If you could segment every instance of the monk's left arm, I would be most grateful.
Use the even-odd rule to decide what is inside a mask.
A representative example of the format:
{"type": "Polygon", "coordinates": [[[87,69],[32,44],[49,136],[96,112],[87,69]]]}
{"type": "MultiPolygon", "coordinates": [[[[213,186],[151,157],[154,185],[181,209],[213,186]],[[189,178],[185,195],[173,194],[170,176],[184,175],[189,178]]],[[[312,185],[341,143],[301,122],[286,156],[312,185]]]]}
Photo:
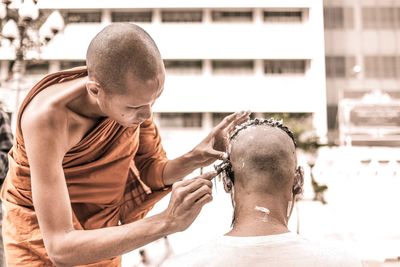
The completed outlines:
{"type": "Polygon", "coordinates": [[[196,169],[204,165],[202,159],[203,158],[197,150],[193,150],[180,157],[169,161],[162,146],[158,129],[153,120],[149,119],[141,124],[140,128],[139,147],[134,159],[136,166],[140,172],[140,176],[144,183],[154,190],[159,190],[174,183],[189,174],[196,169]]]}
{"type": "Polygon", "coordinates": [[[163,180],[165,185],[170,185],[181,179],[192,172],[196,169],[202,167],[200,156],[194,151],[190,151],[182,156],[177,158],[173,160],[169,160],[166,165],[164,169],[163,176],[163,180]]]}
{"type": "Polygon", "coordinates": [[[139,146],[134,159],[135,164],[140,173],[141,180],[153,190],[158,190],[164,188],[167,184],[164,183],[163,178],[163,173],[166,165],[168,161],[166,154],[162,146],[160,136],[157,127],[154,122],[152,118],[142,123],[140,127],[139,146]]]}

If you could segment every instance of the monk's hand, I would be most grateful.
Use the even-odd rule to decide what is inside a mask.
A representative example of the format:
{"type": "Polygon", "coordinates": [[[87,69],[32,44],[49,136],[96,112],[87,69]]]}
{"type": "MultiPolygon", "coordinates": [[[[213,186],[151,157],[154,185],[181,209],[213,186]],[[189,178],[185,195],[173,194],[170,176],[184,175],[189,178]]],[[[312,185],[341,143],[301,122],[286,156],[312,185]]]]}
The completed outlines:
{"type": "Polygon", "coordinates": [[[174,231],[183,231],[191,225],[200,212],[203,206],[212,200],[212,178],[218,174],[214,171],[213,172],[209,172],[194,178],[177,182],[173,184],[170,202],[167,208],[163,213],[163,214],[171,224],[174,231]]]}
{"type": "Polygon", "coordinates": [[[218,159],[225,160],[228,142],[229,134],[234,130],[236,126],[241,124],[248,120],[249,120],[251,112],[247,111],[240,111],[227,116],[215,127],[205,139],[192,150],[194,156],[195,154],[196,161],[199,166],[200,167],[209,165],[218,159]]]}

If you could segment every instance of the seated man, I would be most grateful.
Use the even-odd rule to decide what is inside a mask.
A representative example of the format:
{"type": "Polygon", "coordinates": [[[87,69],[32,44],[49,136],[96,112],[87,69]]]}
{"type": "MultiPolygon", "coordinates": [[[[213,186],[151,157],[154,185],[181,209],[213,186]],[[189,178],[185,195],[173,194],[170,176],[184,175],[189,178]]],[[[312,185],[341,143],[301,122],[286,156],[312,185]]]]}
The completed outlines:
{"type": "Polygon", "coordinates": [[[339,267],[361,266],[361,261],[341,249],[328,247],[307,240],[288,231],[288,220],[293,209],[293,204],[297,194],[302,193],[303,173],[301,168],[297,166],[296,145],[292,132],[280,122],[272,119],[256,119],[244,123],[233,132],[230,138],[230,146],[228,150],[229,159],[220,165],[217,170],[222,171],[225,190],[231,194],[234,211],[232,228],[225,236],[185,254],[169,260],[164,266],[248,266],[319,267],[339,267]]]}

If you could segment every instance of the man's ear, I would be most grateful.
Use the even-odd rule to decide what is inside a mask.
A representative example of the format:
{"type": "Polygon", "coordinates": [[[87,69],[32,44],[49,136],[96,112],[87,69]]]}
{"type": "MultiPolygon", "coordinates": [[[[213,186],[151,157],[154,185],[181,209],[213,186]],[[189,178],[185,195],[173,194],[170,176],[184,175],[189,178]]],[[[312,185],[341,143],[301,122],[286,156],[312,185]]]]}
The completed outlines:
{"type": "Polygon", "coordinates": [[[304,176],[304,171],[302,167],[300,166],[299,165],[296,169],[295,173],[293,189],[292,190],[294,195],[300,194],[303,192],[304,176]]]}
{"type": "Polygon", "coordinates": [[[86,88],[89,94],[90,95],[96,98],[98,98],[98,97],[100,90],[100,86],[97,82],[89,80],[89,81],[86,82],[86,88]]]}
{"type": "Polygon", "coordinates": [[[222,176],[223,183],[224,189],[226,193],[230,193],[232,191],[233,185],[232,181],[230,177],[228,177],[228,175],[225,170],[223,174],[221,174],[222,176]]]}

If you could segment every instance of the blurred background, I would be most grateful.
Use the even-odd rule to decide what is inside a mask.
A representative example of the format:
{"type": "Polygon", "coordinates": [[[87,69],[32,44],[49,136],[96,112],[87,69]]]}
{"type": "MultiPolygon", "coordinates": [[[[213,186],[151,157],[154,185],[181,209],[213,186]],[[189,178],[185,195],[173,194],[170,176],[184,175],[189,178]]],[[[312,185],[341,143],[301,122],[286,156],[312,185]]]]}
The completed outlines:
{"type": "MultiPolygon", "coordinates": [[[[31,86],[47,73],[85,64],[85,53],[90,40],[106,25],[113,22],[131,22],[139,24],[153,37],[163,56],[167,74],[164,91],[154,107],[154,116],[161,130],[165,148],[170,159],[190,150],[227,114],[240,110],[252,110],[252,117],[269,117],[282,118],[294,131],[299,142],[299,158],[306,171],[305,193],[298,203],[290,223],[291,230],[312,239],[323,239],[328,242],[339,242],[356,253],[370,266],[400,266],[400,149],[400,1],[392,0],[196,0],[189,1],[177,0],[37,0],[1,0],[0,9],[0,99],[15,125],[15,111],[31,86]]],[[[189,250],[228,231],[232,214],[230,199],[224,192],[221,184],[217,182],[214,192],[214,201],[206,206],[197,220],[187,231],[170,236],[123,256],[123,266],[156,266],[166,257],[189,250]]],[[[162,211],[168,204],[168,196],[157,205],[150,215],[162,211]]]]}

